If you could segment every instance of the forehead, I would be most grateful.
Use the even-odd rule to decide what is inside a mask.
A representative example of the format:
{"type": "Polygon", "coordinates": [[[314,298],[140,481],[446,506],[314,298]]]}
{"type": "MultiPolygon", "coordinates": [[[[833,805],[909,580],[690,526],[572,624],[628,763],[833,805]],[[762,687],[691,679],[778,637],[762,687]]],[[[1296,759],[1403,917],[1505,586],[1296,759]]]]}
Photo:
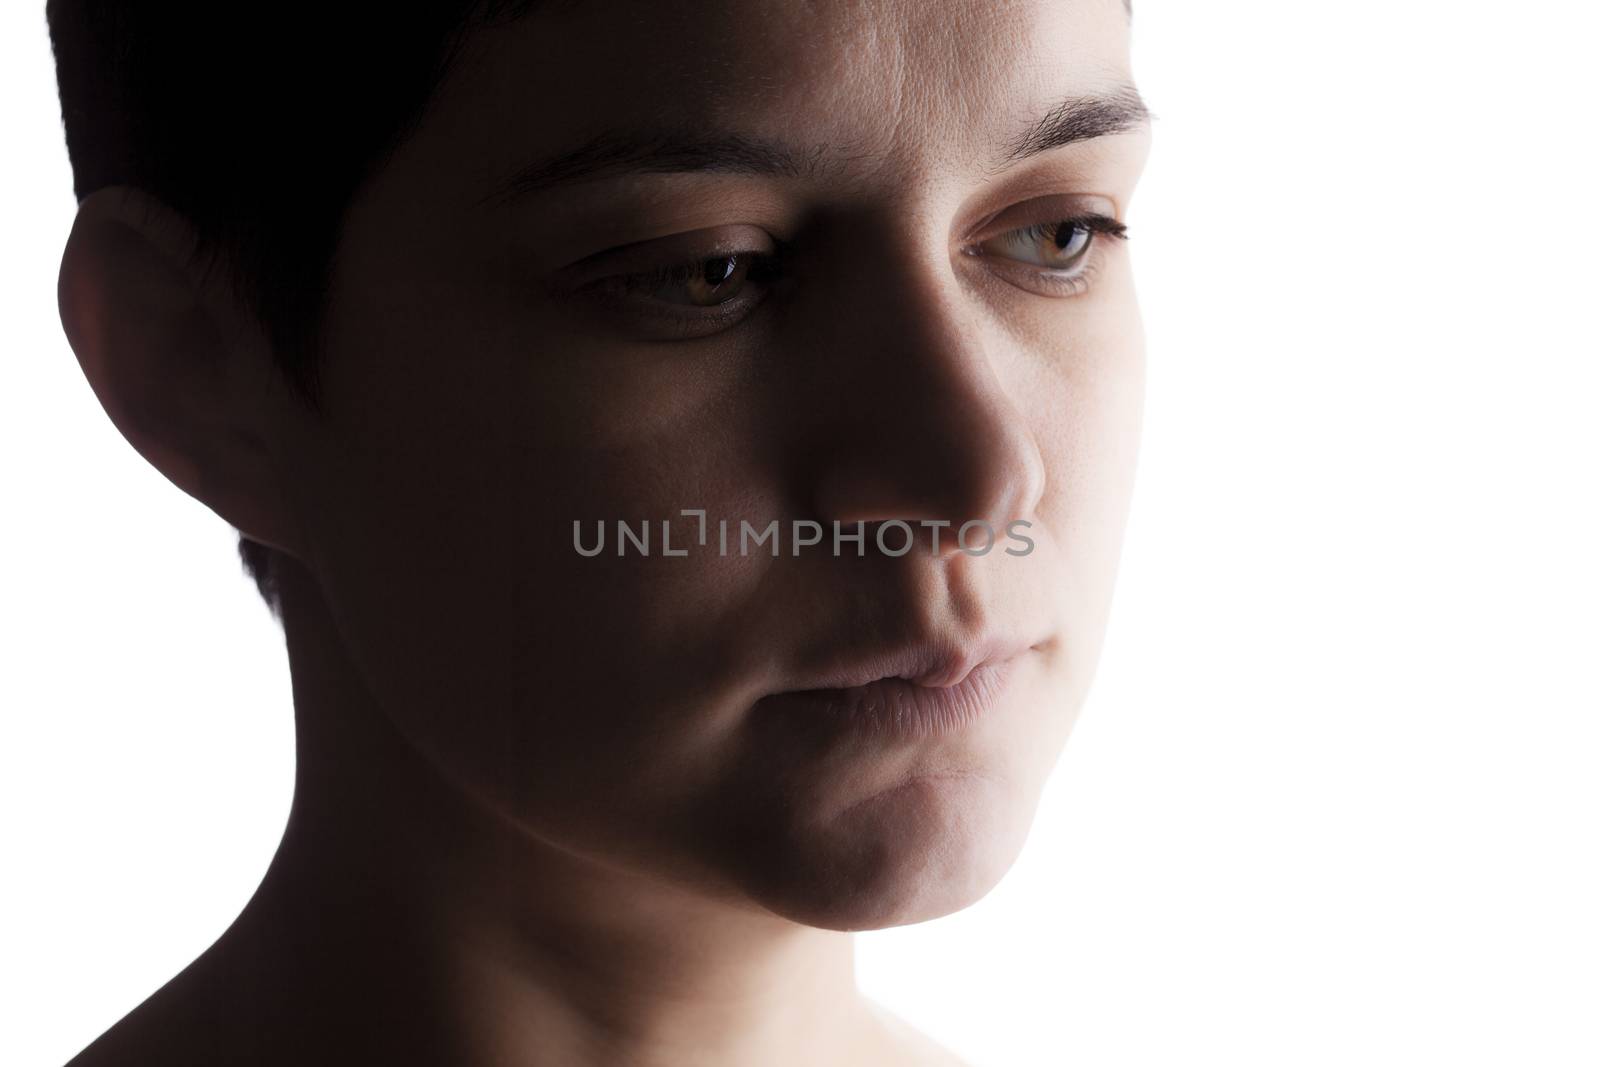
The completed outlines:
{"type": "Polygon", "coordinates": [[[1064,97],[1105,91],[1128,82],[1128,16],[1120,0],[587,0],[563,3],[473,35],[425,121],[460,143],[459,163],[483,166],[485,182],[512,159],[486,159],[486,144],[513,151],[573,144],[611,130],[729,130],[765,138],[797,139],[851,158],[859,168],[931,158],[977,161],[1064,97]]]}

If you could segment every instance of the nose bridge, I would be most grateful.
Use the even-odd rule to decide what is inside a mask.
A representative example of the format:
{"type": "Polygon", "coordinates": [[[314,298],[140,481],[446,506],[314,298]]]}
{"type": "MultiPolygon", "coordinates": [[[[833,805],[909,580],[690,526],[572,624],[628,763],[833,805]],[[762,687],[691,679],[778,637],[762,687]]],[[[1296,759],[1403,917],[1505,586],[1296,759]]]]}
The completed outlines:
{"type": "Polygon", "coordinates": [[[1032,428],[1006,388],[999,346],[1013,343],[1005,332],[984,329],[984,310],[967,295],[952,270],[945,235],[906,229],[876,236],[849,272],[848,286],[829,287],[835,302],[822,338],[829,417],[818,428],[814,508],[824,521],[928,520],[952,524],[940,540],[939,555],[955,551],[956,531],[965,523],[982,520],[1003,536],[1007,524],[1030,514],[1043,491],[1043,463],[1032,428]]]}

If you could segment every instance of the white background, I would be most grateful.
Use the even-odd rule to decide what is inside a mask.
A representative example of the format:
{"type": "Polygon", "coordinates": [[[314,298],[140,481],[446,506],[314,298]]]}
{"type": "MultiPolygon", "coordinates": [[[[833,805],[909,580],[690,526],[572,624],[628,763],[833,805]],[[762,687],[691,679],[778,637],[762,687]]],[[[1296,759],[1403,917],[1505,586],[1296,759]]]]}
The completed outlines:
{"type": "MultiPolygon", "coordinates": [[[[861,938],[863,987],[982,1066],[1009,1065],[1600,1065],[1600,566],[1600,373],[1596,17],[1588,4],[1137,0],[1136,73],[1159,119],[1152,167],[1130,220],[1152,351],[1147,437],[1118,602],[1099,679],[1014,875],[982,903],[948,920],[861,938]]],[[[280,634],[235,561],[232,531],[145,466],[101,414],[58,330],[55,267],[74,210],[40,2],[12,2],[0,14],[0,315],[0,849],[0,1064],[59,1065],[201,952],[238,912],[264,871],[287,814],[292,772],[290,697],[280,634]]]]}

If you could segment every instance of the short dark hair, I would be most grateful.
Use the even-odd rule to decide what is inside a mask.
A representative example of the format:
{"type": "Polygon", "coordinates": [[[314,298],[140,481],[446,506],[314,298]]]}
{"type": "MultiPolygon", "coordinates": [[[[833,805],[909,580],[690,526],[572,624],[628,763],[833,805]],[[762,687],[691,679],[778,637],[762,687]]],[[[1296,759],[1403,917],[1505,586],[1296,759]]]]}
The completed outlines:
{"type": "MultiPolygon", "coordinates": [[[[315,4],[306,0],[47,0],[46,9],[76,194],[79,200],[108,185],[135,186],[188,218],[199,236],[195,260],[224,268],[270,339],[275,360],[295,393],[313,410],[318,405],[317,349],[330,265],[346,209],[361,185],[415,125],[468,32],[487,22],[522,17],[539,0],[414,0],[401,4],[362,0],[315,4]]],[[[280,612],[272,550],[240,536],[241,562],[274,612],[280,612]]]]}

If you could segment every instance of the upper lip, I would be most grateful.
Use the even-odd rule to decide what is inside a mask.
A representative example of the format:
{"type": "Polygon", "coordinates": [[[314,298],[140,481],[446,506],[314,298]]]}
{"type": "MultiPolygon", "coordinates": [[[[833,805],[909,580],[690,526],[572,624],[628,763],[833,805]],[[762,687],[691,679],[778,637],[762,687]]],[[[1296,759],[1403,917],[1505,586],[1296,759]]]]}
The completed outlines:
{"type": "Polygon", "coordinates": [[[856,688],[886,679],[899,678],[923,687],[948,688],[961,684],[972,672],[983,666],[1005,662],[1038,647],[1038,642],[1001,635],[992,635],[970,640],[919,640],[841,661],[832,669],[821,674],[803,690],[856,688]]]}

